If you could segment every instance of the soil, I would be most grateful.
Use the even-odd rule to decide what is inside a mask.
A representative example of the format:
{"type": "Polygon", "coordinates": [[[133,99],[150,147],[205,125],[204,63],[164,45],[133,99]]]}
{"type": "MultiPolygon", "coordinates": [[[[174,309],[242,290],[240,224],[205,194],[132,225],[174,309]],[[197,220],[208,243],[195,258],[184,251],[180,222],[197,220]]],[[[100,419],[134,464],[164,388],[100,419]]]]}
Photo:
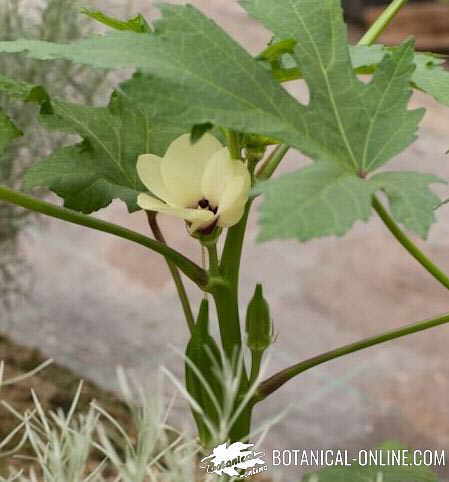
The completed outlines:
{"type": "MultiPolygon", "coordinates": [[[[66,412],[70,409],[74,396],[79,386],[80,377],[70,370],[53,363],[36,374],[20,382],[2,387],[0,395],[0,399],[20,413],[30,410],[34,407],[31,391],[36,393],[44,409],[53,411],[60,409],[66,412]]],[[[44,363],[48,358],[36,349],[26,347],[16,344],[4,336],[0,336],[0,358],[5,364],[4,380],[22,376],[44,363]]],[[[129,411],[126,405],[114,394],[100,388],[92,382],[85,380],[78,407],[80,412],[86,412],[93,399],[112,415],[125,427],[130,427],[129,411]]],[[[0,406],[0,440],[4,439],[18,424],[17,418],[3,406],[0,406]]],[[[18,469],[29,467],[34,464],[15,457],[11,457],[4,459],[0,459],[0,475],[6,476],[8,466],[13,466],[18,469]]],[[[29,446],[25,446],[20,450],[20,455],[32,455],[29,446]]],[[[98,457],[93,455],[92,464],[98,463],[98,457]]],[[[11,443],[11,448],[15,445],[11,443]]]]}

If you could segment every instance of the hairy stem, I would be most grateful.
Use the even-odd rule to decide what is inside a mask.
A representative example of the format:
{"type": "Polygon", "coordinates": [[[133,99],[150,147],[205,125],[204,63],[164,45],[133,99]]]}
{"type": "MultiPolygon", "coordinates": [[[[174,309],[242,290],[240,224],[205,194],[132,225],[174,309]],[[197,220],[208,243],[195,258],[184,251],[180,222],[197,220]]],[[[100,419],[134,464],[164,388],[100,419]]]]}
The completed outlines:
{"type": "MultiPolygon", "coordinates": [[[[182,307],[187,324],[190,331],[192,334],[195,323],[193,314],[188,296],[180,273],[177,267],[170,259],[166,258],[167,264],[175,285],[182,307]]],[[[157,218],[157,213],[153,211],[146,211],[149,225],[155,239],[161,243],[167,245],[165,238],[160,228],[157,218]]]]}
{"type": "Polygon", "coordinates": [[[449,290],[449,277],[424,254],[402,230],[393,219],[378,199],[374,195],[373,200],[373,207],[386,226],[398,241],[430,274],[444,286],[449,290]]]}
{"type": "Polygon", "coordinates": [[[76,212],[21,193],[8,188],[4,186],[0,186],[0,200],[8,202],[36,212],[68,222],[86,227],[114,235],[141,245],[158,253],[171,261],[190,279],[202,289],[207,286],[208,280],[207,273],[200,267],[177,251],[160,242],[118,225],[87,215],[76,212]]]}
{"type": "Polygon", "coordinates": [[[260,384],[254,399],[254,404],[264,399],[287,382],[301,373],[314,367],[337,358],[392,340],[435,327],[449,322],[449,313],[432,319],[408,325],[398,329],[389,331],[377,336],[372,337],[350,344],[344,346],[314,357],[301,362],[279,372],[260,384]]]}
{"type": "Polygon", "coordinates": [[[388,26],[397,14],[401,9],[409,0],[393,0],[390,4],[382,13],[376,20],[359,42],[359,45],[372,45],[382,33],[388,26]]]}

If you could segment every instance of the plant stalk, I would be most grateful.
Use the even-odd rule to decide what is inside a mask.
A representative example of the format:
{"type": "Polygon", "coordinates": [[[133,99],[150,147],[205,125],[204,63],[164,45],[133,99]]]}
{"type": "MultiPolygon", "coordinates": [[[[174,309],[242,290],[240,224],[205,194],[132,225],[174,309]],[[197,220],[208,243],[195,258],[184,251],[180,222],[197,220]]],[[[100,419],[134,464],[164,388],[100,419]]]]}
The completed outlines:
{"type": "Polygon", "coordinates": [[[250,385],[254,384],[259,374],[263,357],[264,352],[261,350],[253,350],[251,353],[251,366],[250,385]]]}
{"type": "Polygon", "coordinates": [[[242,253],[247,224],[252,202],[250,199],[247,203],[243,216],[239,223],[231,227],[228,231],[222,255],[220,268],[224,278],[228,281],[234,293],[234,295],[238,300],[239,277],[242,253]]]}
{"type": "MultiPolygon", "coordinates": [[[[190,333],[193,333],[195,322],[189,299],[180,273],[177,267],[170,259],[166,258],[167,264],[175,285],[182,307],[183,311],[190,333]]],[[[160,228],[157,218],[157,213],[153,211],[146,211],[148,222],[151,230],[155,239],[161,243],[167,245],[165,238],[160,228]]]]}
{"type": "Polygon", "coordinates": [[[232,362],[239,353],[241,349],[241,330],[240,326],[238,305],[235,301],[234,294],[230,283],[222,276],[219,263],[216,244],[206,244],[209,257],[209,275],[211,280],[217,279],[221,281],[216,283],[211,291],[213,297],[216,305],[218,319],[222,343],[225,354],[228,360],[232,362]]]}
{"type": "MultiPolygon", "coordinates": [[[[215,279],[219,281],[213,285],[211,292],[216,306],[221,340],[225,356],[233,367],[237,359],[238,360],[242,350],[242,339],[239,314],[238,300],[237,296],[238,292],[229,281],[223,275],[221,271],[217,252],[216,243],[212,244],[206,244],[209,256],[209,273],[211,281],[215,279]]],[[[232,442],[247,440],[250,432],[251,418],[251,411],[252,407],[248,406],[243,411],[230,429],[229,437],[232,442]]],[[[239,395],[237,402],[237,407],[248,391],[248,377],[245,367],[243,366],[240,380],[239,395]]]]}
{"type": "Polygon", "coordinates": [[[435,327],[449,322],[449,312],[439,317],[405,326],[398,329],[389,331],[377,336],[372,337],[350,344],[341,347],[301,362],[279,372],[268,379],[261,383],[254,398],[253,403],[257,403],[266,398],[287,382],[301,373],[312,368],[324,363],[349,354],[392,340],[435,327]]]}
{"type": "Polygon", "coordinates": [[[231,158],[237,160],[241,160],[241,147],[239,138],[239,134],[235,131],[230,129],[226,129],[225,132],[227,140],[227,144],[231,158]]]}
{"type": "Polygon", "coordinates": [[[388,26],[400,10],[407,4],[408,0],[393,0],[390,4],[382,13],[371,26],[365,34],[360,40],[358,44],[361,45],[372,45],[388,26]]]}
{"type": "Polygon", "coordinates": [[[268,179],[272,176],[279,165],[287,153],[290,148],[287,144],[280,144],[275,148],[271,154],[265,161],[260,168],[256,175],[257,181],[263,181],[268,179]]]}
{"type": "MultiPolygon", "coordinates": [[[[275,391],[288,381],[303,372],[320,364],[365,348],[449,322],[449,314],[396,330],[387,332],[379,336],[365,339],[360,341],[317,356],[285,369],[263,382],[262,382],[254,399],[254,403],[259,402],[275,391]]],[[[375,196],[372,205],[389,229],[402,245],[439,281],[449,289],[449,278],[422,253],[397,225],[375,196]]],[[[378,38],[408,0],[393,0],[360,40],[358,45],[372,45],[378,38]]],[[[277,155],[285,155],[289,147],[280,145],[272,154],[272,159],[268,158],[259,172],[258,178],[262,180],[268,179],[274,172],[281,161],[277,159],[277,155]]]]}
{"type": "Polygon", "coordinates": [[[403,231],[397,224],[387,211],[379,200],[374,195],[372,204],[374,209],[387,227],[400,244],[438,281],[449,290],[449,277],[424,254],[403,231]]]}
{"type": "Polygon", "coordinates": [[[171,261],[190,279],[202,289],[206,287],[208,283],[208,277],[206,272],[192,261],[180,253],[160,242],[118,225],[101,220],[97,218],[64,208],[55,205],[8,188],[4,186],[0,186],[0,200],[5,201],[48,216],[103,232],[108,233],[133,242],[152,250],[160,254],[171,261]]]}

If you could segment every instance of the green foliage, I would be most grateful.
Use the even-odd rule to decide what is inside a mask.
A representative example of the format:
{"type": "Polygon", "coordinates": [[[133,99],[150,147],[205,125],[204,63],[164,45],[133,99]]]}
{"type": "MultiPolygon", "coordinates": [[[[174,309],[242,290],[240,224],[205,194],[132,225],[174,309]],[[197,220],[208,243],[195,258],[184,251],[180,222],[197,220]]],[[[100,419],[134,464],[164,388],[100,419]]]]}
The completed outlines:
{"type": "Polygon", "coordinates": [[[206,123],[204,124],[197,124],[192,127],[191,132],[191,143],[194,144],[200,140],[203,136],[205,134],[211,130],[212,130],[214,126],[210,123],[206,123]]]}
{"type": "MultiPolygon", "coordinates": [[[[427,93],[433,97],[439,102],[449,106],[449,72],[444,67],[445,58],[435,54],[427,53],[415,53],[414,60],[416,67],[411,79],[413,85],[417,88],[427,93]]],[[[374,45],[372,46],[359,46],[351,47],[351,56],[354,67],[368,73],[374,72],[385,55],[391,55],[392,49],[381,45],[374,45]]]]}
{"type": "Polygon", "coordinates": [[[277,83],[265,69],[214,23],[191,6],[163,5],[162,10],[163,18],[156,23],[156,34],[144,36],[128,32],[117,32],[67,45],[50,44],[43,42],[0,42],[0,51],[18,52],[26,50],[33,58],[68,58],[74,61],[100,67],[126,67],[133,66],[155,75],[134,79],[134,83],[126,85],[129,91],[132,87],[145,103],[150,102],[158,108],[159,116],[169,118],[174,116],[182,122],[197,124],[210,123],[243,131],[269,135],[299,147],[306,133],[307,127],[302,119],[303,108],[277,83]]]}
{"type": "Polygon", "coordinates": [[[259,20],[279,38],[293,38],[298,39],[294,57],[308,85],[310,92],[310,102],[304,118],[307,125],[308,135],[319,141],[320,148],[316,152],[307,147],[302,151],[316,160],[337,161],[350,167],[356,171],[370,171],[383,164],[410,144],[415,138],[417,125],[423,114],[422,110],[411,112],[406,110],[410,93],[408,83],[413,70],[413,45],[408,41],[394,53],[394,59],[385,58],[380,67],[378,75],[367,85],[363,84],[353,72],[339,0],[307,1],[243,0],[242,4],[250,14],[259,20]],[[394,123],[396,128],[393,133],[384,123],[394,123]]]}
{"type": "MultiPolygon", "coordinates": [[[[297,62],[311,90],[311,102],[307,109],[300,105],[269,77],[269,73],[212,22],[192,7],[163,5],[163,19],[157,22],[156,35],[141,36],[131,33],[116,33],[67,45],[25,41],[0,43],[0,50],[12,52],[26,51],[35,58],[63,58],[100,67],[122,67],[133,66],[151,73],[156,77],[140,78],[133,84],[135,89],[142,91],[143,100],[161,105],[159,115],[182,118],[186,115],[192,124],[212,123],[243,131],[269,135],[296,147],[316,160],[337,160],[357,168],[373,167],[379,165],[408,145],[414,138],[416,126],[423,112],[403,112],[409,94],[405,88],[412,71],[412,46],[408,44],[399,50],[393,63],[387,59],[378,76],[369,87],[359,81],[353,72],[347,45],[344,26],[338,0],[327,0],[323,2],[299,2],[298,8],[303,15],[299,20],[292,6],[286,3],[267,19],[270,5],[264,2],[245,2],[244,6],[279,36],[285,37],[314,35],[310,42],[297,43],[297,62]],[[393,121],[402,123],[401,135],[391,139],[392,134],[385,128],[385,138],[378,139],[379,134],[370,122],[374,107],[383,93],[381,107],[399,95],[393,121]],[[327,68],[325,63],[334,58],[340,59],[327,68]],[[310,25],[310,33],[305,31],[304,25],[310,25]],[[390,81],[385,93],[385,81],[390,81]],[[318,23],[317,18],[328,19],[318,23]]],[[[376,109],[374,115],[381,116],[383,111],[376,109]]]]}
{"type": "Polygon", "coordinates": [[[135,209],[136,194],[142,187],[134,169],[137,156],[145,151],[160,154],[175,135],[192,129],[194,140],[213,125],[270,137],[294,147],[321,164],[267,183],[259,189],[267,195],[261,213],[262,231],[259,239],[290,238],[304,240],[326,235],[343,235],[356,221],[369,219],[371,195],[382,188],[389,196],[394,216],[408,228],[425,237],[434,218],[435,195],[428,190],[429,178],[417,176],[400,183],[397,176],[370,181],[368,175],[383,165],[413,142],[424,110],[408,111],[411,82],[420,85],[428,84],[428,90],[443,98],[441,82],[427,80],[428,70],[441,68],[438,61],[430,62],[428,56],[415,56],[411,40],[396,48],[371,47],[349,48],[339,0],[241,0],[244,8],[273,32],[275,41],[258,58],[276,64],[285,53],[293,58],[309,87],[310,101],[307,106],[300,104],[281,87],[262,63],[253,58],[213,22],[191,6],[161,5],[162,18],[156,22],[155,31],[145,35],[138,34],[135,25],[109,18],[98,12],[86,12],[91,16],[123,31],[67,44],[33,41],[0,42],[0,52],[24,52],[36,59],[66,59],[96,67],[111,68],[134,67],[142,71],[121,85],[118,97],[128,109],[112,112],[111,107],[91,109],[55,102],[56,116],[46,116],[47,125],[60,123],[60,128],[76,132],[84,138],[83,144],[59,150],[33,168],[27,176],[28,186],[47,186],[64,198],[66,206],[89,213],[108,205],[114,197],[124,200],[131,211],[135,209]],[[360,81],[353,69],[374,71],[373,80],[367,84],[360,81]],[[408,202],[412,194],[424,202],[419,205],[408,202]]]}
{"type": "Polygon", "coordinates": [[[131,211],[137,210],[136,200],[138,193],[145,190],[136,172],[136,163],[138,155],[150,152],[158,154],[164,153],[170,142],[185,130],[168,125],[159,124],[154,128],[148,112],[135,106],[123,95],[115,94],[108,107],[93,107],[56,101],[52,102],[53,115],[43,117],[48,126],[79,134],[83,139],[83,143],[60,148],[28,170],[25,179],[25,187],[44,186],[48,187],[64,199],[66,207],[87,213],[103,208],[116,198],[122,199],[131,211]]]}
{"type": "Polygon", "coordinates": [[[417,67],[412,80],[418,88],[431,95],[440,103],[449,107],[449,73],[443,66],[445,59],[431,54],[416,54],[415,61],[417,67]]]}
{"type": "Polygon", "coordinates": [[[0,156],[2,156],[7,146],[15,139],[21,136],[21,132],[13,123],[8,117],[7,115],[0,111],[0,156]]]}
{"type": "Polygon", "coordinates": [[[289,239],[293,236],[302,241],[328,235],[343,236],[357,220],[367,221],[372,214],[371,197],[377,190],[383,190],[388,198],[393,215],[397,221],[421,237],[426,238],[431,225],[435,220],[434,210],[440,200],[429,188],[429,184],[446,182],[435,176],[414,172],[385,172],[377,174],[368,180],[363,180],[350,171],[332,163],[319,162],[294,173],[284,175],[277,179],[263,183],[256,190],[265,194],[265,200],[262,206],[260,219],[261,227],[259,239],[263,241],[279,238],[289,239]]]}
{"type": "Polygon", "coordinates": [[[263,183],[257,189],[266,195],[260,214],[261,231],[259,237],[261,241],[279,238],[284,239],[295,237],[300,240],[305,241],[320,236],[345,234],[357,220],[368,220],[371,213],[371,197],[374,191],[374,187],[367,183],[345,167],[336,163],[328,162],[319,162],[294,173],[284,175],[274,180],[263,183]]]}
{"type": "Polygon", "coordinates": [[[81,12],[96,21],[116,30],[125,31],[132,31],[138,33],[147,33],[151,32],[151,28],[142,15],[140,14],[128,20],[124,21],[115,18],[107,15],[100,11],[83,8],[81,12]]]}
{"type": "MultiPolygon", "coordinates": [[[[437,482],[438,478],[429,468],[423,465],[417,465],[410,461],[410,465],[394,465],[380,466],[372,465],[362,466],[354,462],[349,466],[342,466],[325,468],[314,473],[307,474],[302,478],[303,482],[379,482],[437,482]]],[[[390,442],[381,445],[377,450],[382,453],[386,459],[388,451],[407,450],[402,446],[394,442],[390,442]]]]}
{"type": "Polygon", "coordinates": [[[429,184],[447,182],[435,176],[413,172],[386,172],[375,175],[370,181],[384,191],[388,198],[392,214],[396,221],[402,224],[408,229],[425,239],[431,226],[435,221],[435,217],[434,212],[440,201],[439,197],[434,194],[429,188],[429,184]]]}
{"type": "Polygon", "coordinates": [[[42,86],[31,84],[27,82],[16,80],[0,74],[0,92],[13,99],[18,99],[25,102],[33,102],[41,104],[49,100],[48,94],[42,86]]]}
{"type": "MultiPolygon", "coordinates": [[[[24,171],[40,156],[45,155],[63,142],[65,137],[59,134],[49,135],[38,123],[36,113],[38,109],[45,111],[47,106],[45,102],[47,96],[41,85],[49,87],[53,95],[63,96],[90,104],[107,84],[106,79],[107,73],[62,61],[46,63],[16,55],[3,55],[1,60],[0,77],[0,105],[24,134],[21,138],[16,140],[0,158],[0,185],[21,189],[24,171]]],[[[75,3],[71,0],[44,0],[37,2],[30,2],[26,0],[1,0],[0,5],[0,30],[2,40],[14,40],[18,38],[39,38],[49,41],[67,42],[87,34],[91,29],[80,21],[75,3]]],[[[24,295],[29,292],[30,270],[25,258],[18,245],[17,239],[22,227],[36,221],[35,216],[30,216],[31,211],[25,211],[8,203],[0,202],[0,307],[12,308],[19,294],[24,295]]],[[[38,196],[44,193],[36,189],[34,194],[38,196]]]]}
{"type": "MultiPolygon", "coordinates": [[[[311,98],[307,117],[310,131],[321,140],[321,144],[329,147],[329,164],[311,167],[269,182],[260,189],[266,194],[261,210],[262,240],[295,237],[302,241],[325,235],[342,235],[358,220],[368,220],[371,213],[371,195],[381,186],[366,179],[357,179],[356,175],[364,178],[404,149],[414,140],[417,127],[423,115],[423,110],[408,111],[407,106],[411,93],[409,85],[414,69],[413,43],[409,41],[384,56],[369,84],[362,84],[354,73],[338,2],[334,0],[320,2],[306,1],[287,1],[280,4],[270,0],[243,0],[241,4],[279,38],[297,38],[298,42],[293,56],[309,87],[311,98]],[[336,162],[349,170],[339,169],[336,162]]],[[[409,182],[394,183],[394,202],[391,197],[393,188],[390,184],[385,190],[389,195],[396,217],[407,227],[425,237],[434,218],[435,196],[428,189],[429,177],[426,184],[419,180],[425,179],[418,174],[409,182]],[[405,207],[405,200],[410,198],[411,190],[424,204],[405,207]]],[[[361,67],[365,56],[380,53],[377,49],[357,52],[355,68],[361,67]]],[[[316,160],[327,159],[316,154],[312,157],[316,160]]],[[[399,179],[393,174],[388,179],[399,179]]]]}

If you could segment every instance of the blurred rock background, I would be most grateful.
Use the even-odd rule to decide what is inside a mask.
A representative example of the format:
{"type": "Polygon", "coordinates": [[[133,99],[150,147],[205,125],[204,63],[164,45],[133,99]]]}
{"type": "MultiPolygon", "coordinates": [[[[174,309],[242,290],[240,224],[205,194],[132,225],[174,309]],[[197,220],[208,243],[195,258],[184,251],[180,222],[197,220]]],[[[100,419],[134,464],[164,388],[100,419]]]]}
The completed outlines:
{"type": "MultiPolygon", "coordinates": [[[[37,346],[60,363],[107,388],[115,388],[115,366],[120,365],[131,370],[151,387],[162,364],[182,378],[180,351],[188,339],[176,296],[163,260],[145,249],[105,235],[55,221],[31,222],[20,234],[19,253],[29,266],[32,280],[10,310],[2,308],[0,330],[24,345],[37,346]]],[[[381,331],[449,311],[449,295],[401,249],[377,218],[366,224],[359,223],[344,239],[328,238],[307,243],[287,242],[255,243],[257,208],[251,219],[242,269],[242,310],[257,282],[263,281],[279,335],[266,370],[267,374],[315,354],[381,331]]],[[[449,330],[447,326],[382,345],[311,370],[282,388],[257,410],[257,423],[261,423],[287,409],[284,417],[270,432],[263,443],[263,448],[368,448],[392,438],[415,448],[447,448],[449,444],[449,330]]],[[[412,99],[413,106],[425,106],[427,111],[419,140],[390,165],[390,169],[418,169],[449,178],[449,163],[445,153],[449,146],[448,110],[418,92],[412,99]]],[[[227,0],[192,0],[194,4],[208,14],[252,52],[261,51],[271,36],[243,12],[236,2],[227,0]]],[[[428,241],[419,243],[436,262],[449,272],[449,207],[442,207],[428,241]]],[[[139,11],[151,19],[157,12],[149,1],[99,0],[84,3],[118,15],[130,16],[139,11]]],[[[170,243],[200,261],[200,250],[186,235],[181,222],[160,218],[170,243]]],[[[119,202],[97,215],[147,233],[146,221],[141,212],[130,216],[119,202]]],[[[292,151],[282,169],[293,170],[305,165],[309,161],[292,151]]],[[[377,6],[370,5],[351,32],[353,39],[357,38],[361,24],[368,22],[377,6]]],[[[98,96],[87,101],[102,102],[117,78],[108,76],[98,96]]],[[[288,87],[300,98],[306,98],[307,90],[303,82],[294,82],[288,87]]],[[[185,423],[184,401],[177,400],[174,413],[179,423],[185,423]]],[[[402,31],[403,38],[415,32],[416,25],[402,31]]],[[[55,72],[72,67],[52,65],[55,72]]],[[[439,193],[448,196],[444,185],[439,193]]],[[[198,299],[200,295],[192,288],[192,294],[198,299]]],[[[437,8],[449,8],[440,3],[437,8]]]]}

